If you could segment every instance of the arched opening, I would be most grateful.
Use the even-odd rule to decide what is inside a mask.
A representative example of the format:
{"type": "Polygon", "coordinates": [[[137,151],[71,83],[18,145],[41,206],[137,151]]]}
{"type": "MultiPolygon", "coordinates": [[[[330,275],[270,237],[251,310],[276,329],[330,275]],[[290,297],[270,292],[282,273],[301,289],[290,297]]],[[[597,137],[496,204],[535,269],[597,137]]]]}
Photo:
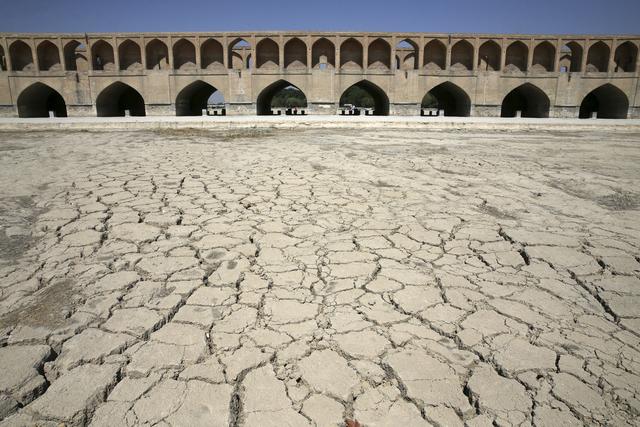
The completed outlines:
{"type": "Polygon", "coordinates": [[[528,50],[527,46],[523,43],[519,41],[515,41],[509,45],[506,51],[505,62],[505,71],[512,72],[516,72],[518,71],[523,72],[527,71],[528,54],[528,50]]]}
{"type": "Polygon", "coordinates": [[[418,69],[418,46],[413,41],[408,39],[404,39],[396,45],[396,69],[403,70],[409,70],[418,69]]]}
{"type": "Polygon", "coordinates": [[[120,70],[138,70],[142,69],[141,53],[140,48],[138,44],[130,40],[126,40],[120,44],[118,50],[120,66],[120,70]]]}
{"type": "Polygon", "coordinates": [[[30,71],[34,70],[34,66],[32,52],[30,47],[24,42],[20,40],[17,40],[10,45],[9,49],[9,53],[11,60],[12,67],[12,71],[30,71]]]}
{"type": "Polygon", "coordinates": [[[1,45],[0,48],[0,71],[5,71],[7,70],[7,66],[5,54],[4,50],[1,45]]]}
{"type": "Polygon", "coordinates": [[[157,39],[152,39],[146,46],[146,66],[148,70],[165,70],[169,69],[168,54],[168,49],[167,45],[163,42],[157,39]]]}
{"type": "Polygon", "coordinates": [[[549,115],[550,101],[547,95],[539,88],[529,83],[525,83],[509,92],[502,102],[501,117],[516,117],[519,110],[521,117],[538,118],[547,118],[549,115]]]}
{"type": "Polygon", "coordinates": [[[560,63],[559,62],[561,72],[578,72],[581,70],[582,54],[582,47],[577,43],[572,41],[566,44],[561,48],[560,63]]]}
{"type": "Polygon", "coordinates": [[[112,45],[103,40],[99,40],[92,45],[91,49],[93,61],[93,70],[106,70],[113,71],[115,68],[114,51],[112,45]]]}
{"type": "Polygon", "coordinates": [[[279,48],[277,43],[271,39],[267,38],[257,43],[256,48],[256,66],[258,69],[263,68],[279,68],[279,48]]]}
{"type": "Polygon", "coordinates": [[[355,114],[359,115],[362,109],[373,109],[373,115],[384,116],[389,115],[389,101],[385,92],[379,87],[371,82],[366,80],[362,80],[346,89],[341,96],[339,103],[340,107],[347,108],[352,108],[355,114]]]}
{"type": "Polygon", "coordinates": [[[479,49],[478,66],[479,70],[486,71],[500,71],[501,51],[500,47],[496,42],[492,40],[488,40],[481,45],[479,49]]]}
{"type": "Polygon", "coordinates": [[[385,40],[378,38],[369,44],[368,49],[368,62],[367,66],[371,69],[376,69],[391,70],[391,48],[389,44],[385,40]]]}
{"type": "Polygon", "coordinates": [[[196,68],[196,53],[194,44],[188,40],[184,39],[184,38],[179,40],[173,45],[173,50],[174,70],[187,70],[196,68]]]}
{"type": "Polygon", "coordinates": [[[207,109],[209,105],[224,109],[224,99],[221,93],[213,86],[200,80],[198,80],[188,85],[179,92],[176,98],[175,104],[177,116],[201,116],[203,111],[207,109]]]}
{"type": "Polygon", "coordinates": [[[121,117],[126,115],[127,110],[131,116],[145,116],[145,105],[144,100],[140,93],[130,86],[121,82],[115,82],[104,89],[97,97],[96,101],[97,117],[121,117]]]}
{"type": "Polygon", "coordinates": [[[532,71],[543,71],[550,72],[554,71],[555,53],[556,52],[555,48],[552,44],[547,41],[539,43],[534,49],[533,54],[532,71]]]}
{"type": "Polygon", "coordinates": [[[422,108],[436,108],[444,111],[444,116],[457,116],[468,117],[470,114],[471,100],[465,91],[458,86],[450,82],[444,82],[431,89],[423,98],[421,105],[422,108]]]}
{"type": "Polygon", "coordinates": [[[284,68],[290,70],[299,70],[307,68],[307,46],[303,41],[297,38],[293,38],[284,45],[284,68]]]}
{"type": "Polygon", "coordinates": [[[473,66],[473,46],[467,40],[461,40],[453,45],[451,53],[451,69],[456,70],[472,70],[473,66]]]}
{"type": "Polygon", "coordinates": [[[627,96],[618,88],[610,84],[605,84],[590,92],[583,100],[580,107],[579,118],[591,118],[594,112],[597,118],[616,119],[623,119],[627,118],[629,103],[627,96]]]}
{"type": "Polygon", "coordinates": [[[217,40],[213,39],[207,39],[201,46],[201,68],[206,69],[224,68],[224,60],[223,47],[217,40]]]}
{"type": "Polygon", "coordinates": [[[323,69],[331,67],[331,68],[335,68],[335,48],[334,44],[325,38],[319,38],[312,46],[312,68],[318,68],[323,69]]]}
{"type": "Polygon", "coordinates": [[[245,40],[241,38],[237,38],[229,44],[228,56],[228,68],[235,70],[250,69],[249,63],[249,59],[251,55],[251,45],[245,40]]]}
{"type": "Polygon", "coordinates": [[[615,51],[614,60],[616,65],[615,72],[633,72],[635,71],[638,49],[635,44],[627,41],[618,46],[615,51]]]}
{"type": "Polygon", "coordinates": [[[61,69],[59,50],[57,46],[51,42],[46,40],[39,44],[36,50],[37,52],[38,62],[40,71],[52,71],[61,69]]]}
{"type": "Polygon", "coordinates": [[[340,51],[340,67],[344,69],[363,69],[363,49],[362,44],[353,38],[349,38],[341,44],[340,51]]]}
{"type": "Polygon", "coordinates": [[[446,66],[446,47],[441,41],[433,39],[425,45],[424,52],[424,68],[432,70],[444,70],[446,66]]]}
{"type": "Polygon", "coordinates": [[[303,109],[307,107],[307,102],[306,97],[300,89],[285,80],[280,80],[264,88],[257,98],[257,115],[273,115],[272,109],[277,108],[285,109],[285,114],[305,114],[298,109],[303,109]]]}
{"type": "Polygon", "coordinates": [[[88,61],[86,55],[86,49],[85,45],[75,40],[72,40],[65,45],[63,49],[64,58],[65,64],[65,70],[70,71],[88,71],[88,61]]]}
{"type": "Polygon", "coordinates": [[[588,50],[586,72],[608,72],[608,64],[610,51],[609,46],[602,42],[603,41],[598,41],[591,46],[588,50]]]}
{"type": "Polygon", "coordinates": [[[44,117],[49,117],[49,112],[53,110],[55,117],[67,117],[66,105],[64,99],[57,91],[45,84],[38,82],[31,85],[21,92],[17,100],[18,114],[21,118],[44,117]]]}

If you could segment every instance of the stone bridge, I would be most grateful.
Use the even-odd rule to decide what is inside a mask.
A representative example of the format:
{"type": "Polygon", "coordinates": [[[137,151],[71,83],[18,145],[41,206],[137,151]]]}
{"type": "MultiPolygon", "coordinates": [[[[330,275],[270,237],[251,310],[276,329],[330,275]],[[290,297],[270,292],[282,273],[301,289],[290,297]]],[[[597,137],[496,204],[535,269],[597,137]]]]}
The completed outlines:
{"type": "Polygon", "coordinates": [[[375,115],[420,115],[423,98],[429,92],[445,115],[459,116],[640,118],[639,54],[640,36],[539,35],[395,33],[261,32],[255,33],[0,34],[0,117],[48,117],[51,111],[57,116],[123,116],[128,109],[130,115],[201,115],[211,94],[218,90],[223,96],[227,114],[270,114],[271,99],[282,87],[295,86],[306,95],[308,114],[336,114],[342,94],[355,84],[369,93],[375,101],[375,115]]]}

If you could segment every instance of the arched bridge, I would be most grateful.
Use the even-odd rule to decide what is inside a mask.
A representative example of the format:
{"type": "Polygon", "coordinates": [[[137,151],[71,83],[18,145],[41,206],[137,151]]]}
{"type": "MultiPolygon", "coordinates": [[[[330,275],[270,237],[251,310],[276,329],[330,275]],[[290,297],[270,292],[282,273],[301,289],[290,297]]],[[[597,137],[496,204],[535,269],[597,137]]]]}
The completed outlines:
{"type": "Polygon", "coordinates": [[[281,89],[294,86],[304,93],[307,114],[336,114],[344,93],[354,86],[374,99],[370,109],[376,114],[407,115],[431,114],[421,107],[432,106],[439,114],[463,116],[640,118],[639,54],[640,36],[449,34],[417,33],[380,33],[262,32],[258,33],[127,33],[105,34],[0,34],[0,117],[85,116],[154,115],[201,115],[214,91],[220,93],[226,114],[271,114],[271,100],[281,89]]]}

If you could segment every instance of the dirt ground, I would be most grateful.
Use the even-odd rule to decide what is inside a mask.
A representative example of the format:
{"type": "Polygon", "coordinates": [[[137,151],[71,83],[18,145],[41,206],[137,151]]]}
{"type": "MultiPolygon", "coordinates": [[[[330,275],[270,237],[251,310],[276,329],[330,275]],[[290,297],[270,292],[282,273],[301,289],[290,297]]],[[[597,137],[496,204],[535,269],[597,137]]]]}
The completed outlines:
{"type": "Polygon", "coordinates": [[[640,134],[621,131],[425,131],[382,129],[311,129],[303,130],[174,130],[111,132],[56,131],[0,133],[0,421],[0,426],[93,425],[340,426],[353,419],[365,426],[639,425],[640,411],[640,134]]]}

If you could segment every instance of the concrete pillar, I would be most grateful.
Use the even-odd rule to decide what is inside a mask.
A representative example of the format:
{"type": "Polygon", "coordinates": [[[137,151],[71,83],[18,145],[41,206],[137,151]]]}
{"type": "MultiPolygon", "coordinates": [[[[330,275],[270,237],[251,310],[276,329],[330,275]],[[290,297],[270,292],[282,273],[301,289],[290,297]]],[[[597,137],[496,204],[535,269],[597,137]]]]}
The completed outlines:
{"type": "Polygon", "coordinates": [[[39,69],[40,71],[39,64],[39,60],[35,43],[35,40],[32,38],[30,38],[28,43],[30,46],[32,53],[32,58],[36,73],[39,74],[39,69]]]}
{"type": "Polygon", "coordinates": [[[119,47],[118,45],[117,39],[117,37],[113,37],[112,40],[112,47],[114,51],[114,56],[115,68],[118,72],[120,69],[119,47]]]}
{"type": "Polygon", "coordinates": [[[334,43],[335,49],[335,69],[338,70],[341,68],[340,47],[341,40],[339,36],[338,35],[335,39],[334,43]]]}
{"type": "Polygon", "coordinates": [[[66,70],[63,50],[61,37],[56,38],[56,44],[58,48],[58,53],[60,66],[62,71],[66,70]]]}
{"type": "Polygon", "coordinates": [[[142,69],[145,70],[147,69],[147,61],[146,48],[144,35],[139,38],[140,51],[141,53],[141,59],[142,69]]]}
{"type": "Polygon", "coordinates": [[[229,67],[229,54],[230,50],[228,44],[228,38],[225,34],[222,39],[223,41],[223,63],[224,66],[228,71],[229,67]]]}
{"type": "Polygon", "coordinates": [[[533,55],[535,47],[535,41],[533,38],[529,40],[528,45],[528,50],[527,67],[527,71],[528,73],[531,69],[533,64],[533,55]]]}
{"type": "Polygon", "coordinates": [[[196,36],[195,39],[194,43],[195,47],[195,51],[196,69],[200,70],[202,68],[201,65],[201,51],[200,47],[201,45],[200,36],[196,36]]]}
{"type": "Polygon", "coordinates": [[[391,67],[390,68],[392,72],[394,72],[398,69],[396,62],[396,49],[397,45],[396,36],[392,36],[391,41],[391,54],[390,63],[391,67]]]}
{"type": "Polygon", "coordinates": [[[587,38],[583,43],[583,53],[581,67],[581,72],[586,74],[587,70],[587,65],[588,53],[590,45],[590,39],[587,38]]]}
{"type": "Polygon", "coordinates": [[[87,37],[86,39],[85,37],[86,45],[86,53],[88,64],[88,69],[92,71],[93,71],[93,60],[92,47],[91,40],[87,37]]]}
{"type": "Polygon", "coordinates": [[[504,38],[501,40],[500,47],[501,52],[500,63],[500,71],[503,71],[505,67],[506,61],[506,46],[507,42],[504,38]]]}
{"type": "Polygon", "coordinates": [[[9,52],[9,44],[6,39],[7,38],[3,38],[2,40],[5,58],[5,64],[7,72],[12,70],[12,63],[11,58],[9,52]]]}
{"type": "Polygon", "coordinates": [[[608,70],[607,68],[608,73],[614,73],[615,71],[615,51],[617,47],[618,43],[618,39],[614,39],[609,43],[610,49],[610,53],[608,63],[608,70]]]}
{"type": "Polygon", "coordinates": [[[281,71],[284,70],[285,65],[284,64],[284,36],[280,35],[278,39],[278,44],[279,64],[279,68],[281,71]]]}
{"type": "Polygon", "coordinates": [[[472,65],[472,69],[473,71],[477,71],[478,67],[479,49],[479,39],[477,36],[474,40],[473,59],[472,65]]]}
{"type": "Polygon", "coordinates": [[[556,50],[555,54],[553,70],[554,72],[558,72],[560,71],[559,66],[561,54],[561,50],[563,45],[562,40],[561,38],[560,38],[556,40],[556,50]]]}
{"type": "Polygon", "coordinates": [[[451,42],[451,38],[449,37],[447,42],[446,49],[446,51],[445,70],[449,70],[451,66],[452,47],[451,42]]]}
{"type": "Polygon", "coordinates": [[[424,38],[422,35],[419,40],[418,47],[417,58],[418,64],[417,62],[418,68],[418,69],[422,69],[423,68],[424,56],[424,38]]]}
{"type": "Polygon", "coordinates": [[[308,71],[309,73],[312,68],[312,41],[311,36],[308,35],[306,38],[307,56],[306,55],[307,61],[307,73],[308,71]]]}
{"type": "Polygon", "coordinates": [[[171,35],[170,36],[169,34],[167,44],[168,42],[168,62],[169,62],[168,66],[169,70],[173,70],[174,65],[173,48],[173,39],[171,35]]]}
{"type": "Polygon", "coordinates": [[[368,47],[369,43],[368,36],[364,36],[362,40],[363,52],[363,69],[366,70],[368,69],[368,47]]]}
{"type": "Polygon", "coordinates": [[[256,37],[257,36],[253,35],[249,38],[251,38],[251,59],[252,57],[251,66],[250,68],[253,72],[256,68],[257,61],[256,52],[256,37]]]}

